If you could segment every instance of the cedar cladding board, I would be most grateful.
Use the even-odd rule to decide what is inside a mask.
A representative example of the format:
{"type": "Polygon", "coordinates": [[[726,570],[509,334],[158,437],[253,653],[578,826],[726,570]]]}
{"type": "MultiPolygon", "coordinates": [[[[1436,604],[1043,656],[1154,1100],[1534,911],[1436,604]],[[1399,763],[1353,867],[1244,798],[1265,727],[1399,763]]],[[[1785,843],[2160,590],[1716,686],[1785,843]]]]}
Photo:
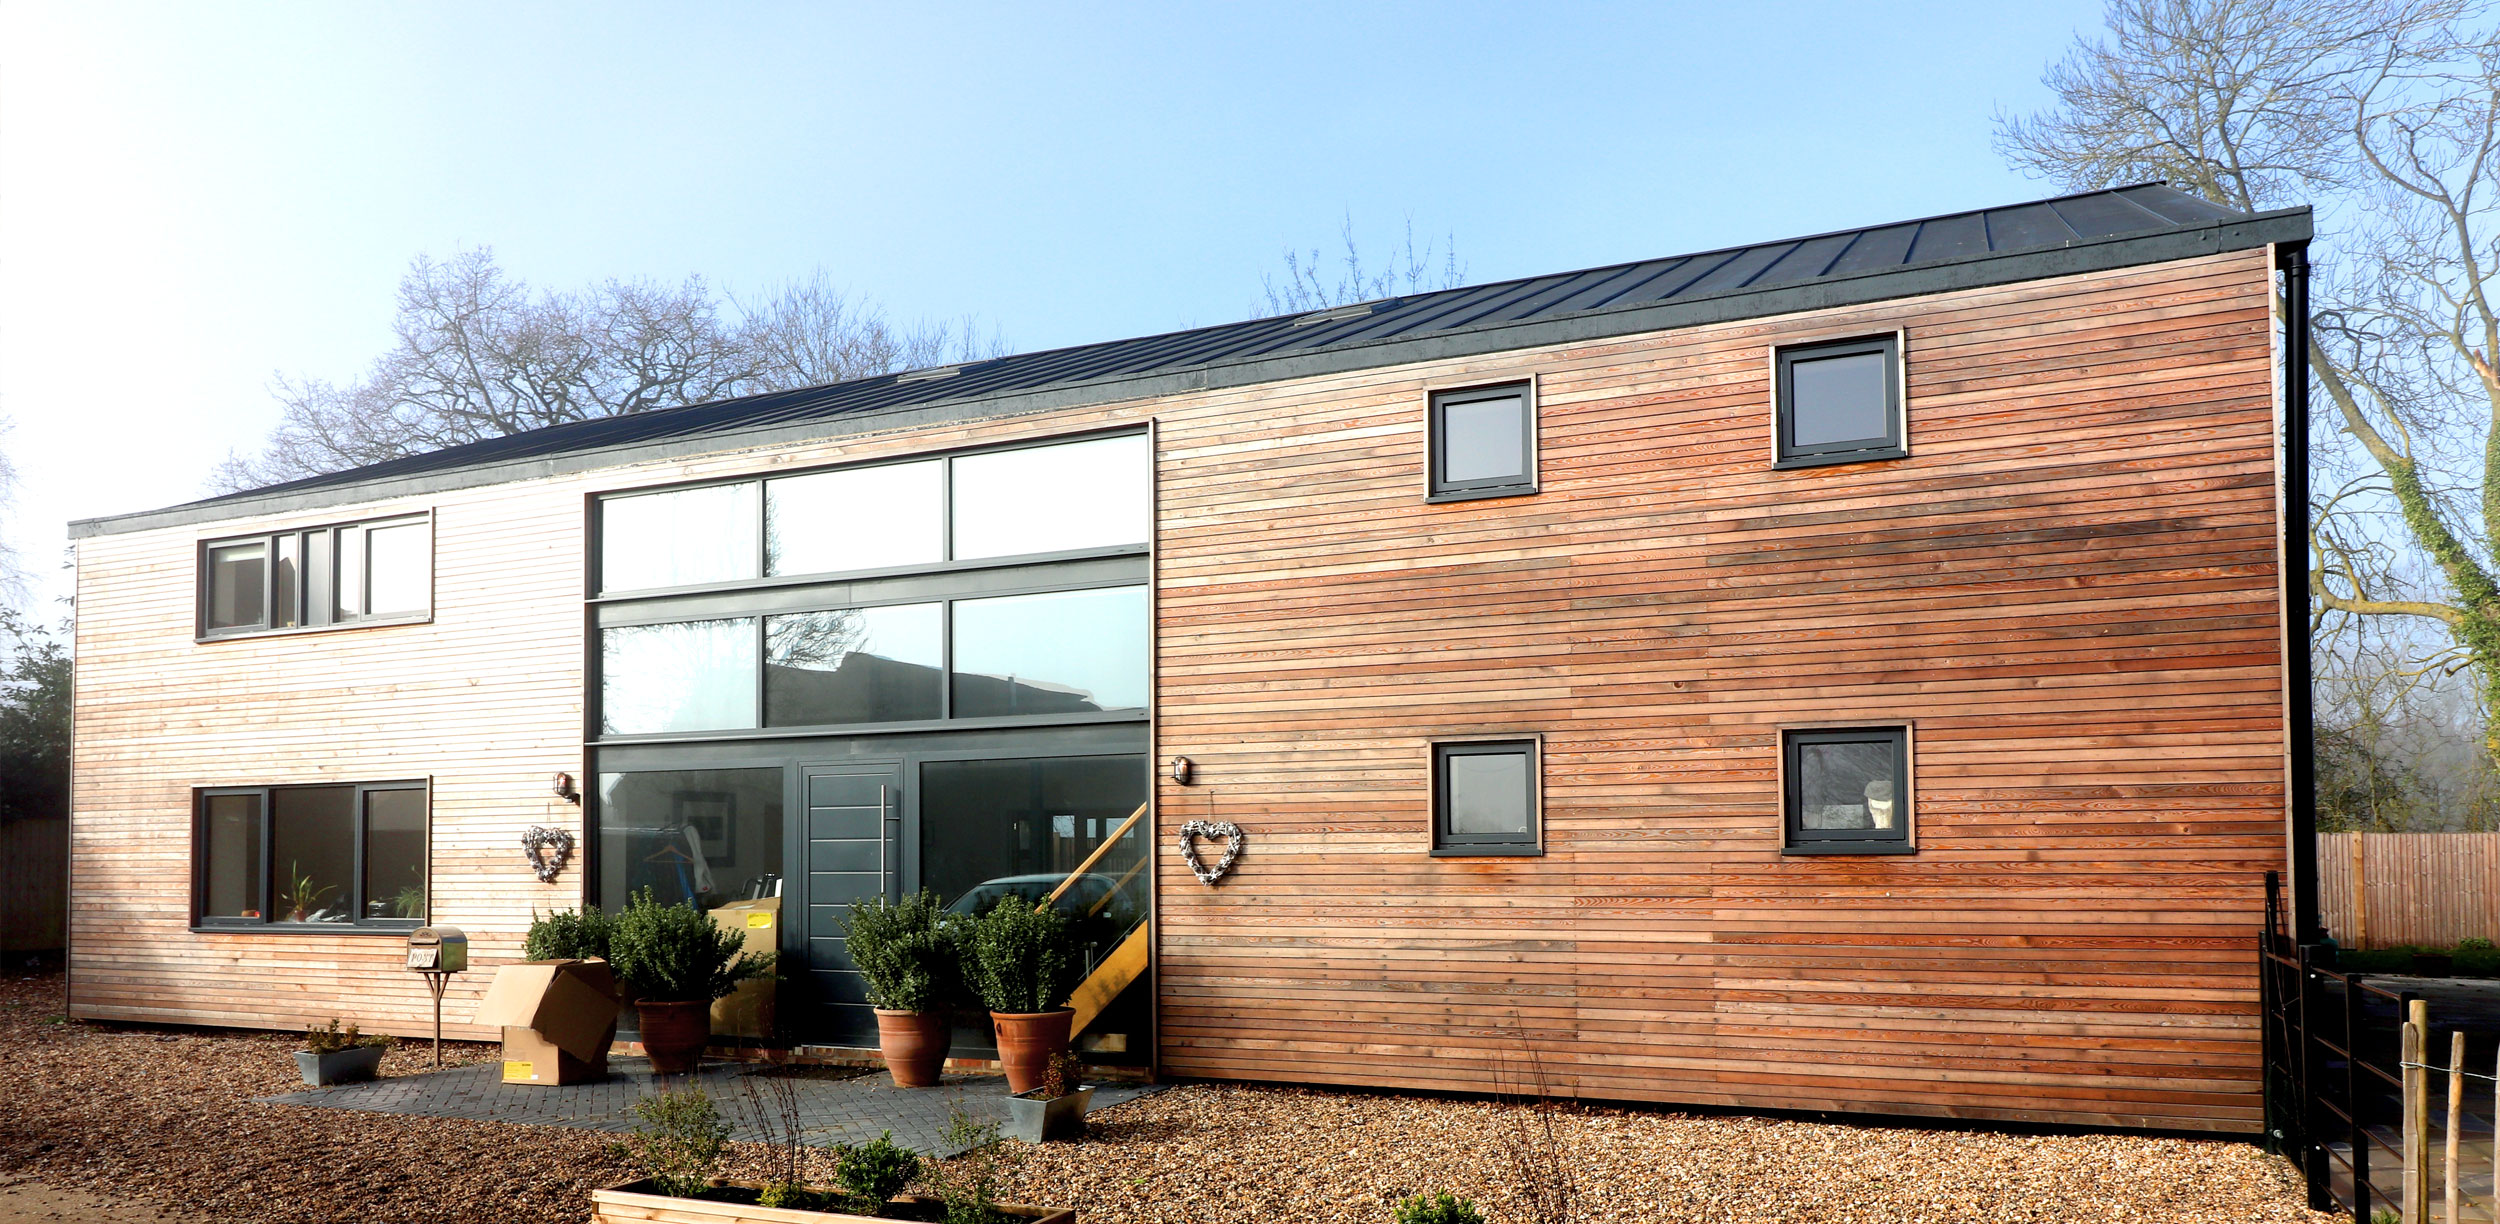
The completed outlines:
{"type": "Polygon", "coordinates": [[[2245,250],[1998,287],[813,443],[785,443],[368,503],[436,513],[436,612],[432,624],[194,644],[194,542],[207,536],[364,516],[366,505],[87,535],[80,542],[71,1011],[80,1017],[282,1026],[345,1015],[380,1031],[421,1032],[429,1007],[393,936],[196,934],[186,928],[192,786],[431,777],[435,918],[470,931],[478,967],[458,981],[445,1015],[461,1018],[536,910],[579,901],[580,872],[545,887],[518,860],[519,829],[580,818],[545,795],[549,773],[581,770],[583,506],[591,492],[1151,420],[1158,426],[1156,758],[1193,757],[1197,786],[1159,785],[1157,833],[1160,1066],[1173,1076],[1490,1090],[1532,1042],[1554,1089],[1593,1098],[2245,1131],[2259,1129],[2254,934],[2263,872],[2284,862],[2282,724],[2267,253],[2245,250]],[[1774,727],[1846,719],[1916,722],[1916,856],[1782,857],[1774,727]],[[1769,469],[1767,345],[1797,338],[1899,328],[1905,331],[1911,459],[1779,472],[1769,469]],[[1429,858],[1427,738],[1541,733],[1546,790],[1543,858],[1429,858]],[[1541,495],[1442,505],[1421,500],[1425,391],[1532,375],[1540,381],[1541,495]],[[1168,846],[1189,818],[1237,820],[1251,841],[1233,877],[1202,887],[1168,846]]]}

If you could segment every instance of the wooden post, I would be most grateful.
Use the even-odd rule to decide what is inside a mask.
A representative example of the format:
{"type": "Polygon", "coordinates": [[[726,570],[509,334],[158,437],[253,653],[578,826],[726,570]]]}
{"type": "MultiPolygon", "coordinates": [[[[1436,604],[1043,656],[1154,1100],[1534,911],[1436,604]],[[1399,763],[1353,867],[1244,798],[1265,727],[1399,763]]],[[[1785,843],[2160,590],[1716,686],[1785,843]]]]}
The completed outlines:
{"type": "Polygon", "coordinates": [[[2447,1078],[2447,1105],[2443,1171],[2445,1211],[2448,1224],[2463,1224],[2459,1185],[2460,1175],[2460,1137],[2463,1119],[2465,1052],[2465,1033],[2460,1028],[2452,1031],[2447,1078]]]}
{"type": "Polygon", "coordinates": [[[2403,1120],[2402,1134],[2403,1176],[2401,1215],[2402,1224],[2429,1224],[2426,1167],[2428,1139],[2428,1101],[2425,1059],[2426,1003],[2417,999],[2408,1001],[2400,1048],[2403,1120]]]}
{"type": "Polygon", "coordinates": [[[2350,875],[2351,910],[2353,918],[2353,947],[2357,950],[2368,950],[2368,910],[2366,884],[2364,834],[2358,830],[2351,832],[2350,875]]]}

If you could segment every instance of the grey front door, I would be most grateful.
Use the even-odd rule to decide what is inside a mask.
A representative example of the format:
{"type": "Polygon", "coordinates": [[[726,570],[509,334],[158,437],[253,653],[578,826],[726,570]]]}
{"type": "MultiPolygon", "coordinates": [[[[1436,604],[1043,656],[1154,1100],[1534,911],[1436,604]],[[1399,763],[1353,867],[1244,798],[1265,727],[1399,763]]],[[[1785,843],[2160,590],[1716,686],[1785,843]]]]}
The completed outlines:
{"type": "Polygon", "coordinates": [[[902,860],[903,770],[900,763],[846,763],[803,767],[801,785],[803,816],[799,823],[802,900],[806,914],[806,979],[819,1010],[817,1027],[828,1039],[874,1032],[862,981],[844,947],[840,922],[853,902],[875,898],[898,899],[902,860]]]}

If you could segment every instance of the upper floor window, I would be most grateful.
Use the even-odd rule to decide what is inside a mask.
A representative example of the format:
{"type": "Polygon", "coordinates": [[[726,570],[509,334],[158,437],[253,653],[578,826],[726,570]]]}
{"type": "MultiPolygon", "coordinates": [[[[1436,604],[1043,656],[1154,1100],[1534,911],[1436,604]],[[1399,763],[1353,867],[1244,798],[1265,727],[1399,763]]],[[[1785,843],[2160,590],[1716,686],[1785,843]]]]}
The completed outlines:
{"type": "Polygon", "coordinates": [[[1536,492],[1534,415],[1532,388],[1526,382],[1499,386],[1432,393],[1429,408],[1429,500],[1440,501],[1522,495],[1536,492]]]}
{"type": "Polygon", "coordinates": [[[1533,855],[1541,853],[1540,791],[1537,741],[1521,740],[1443,742],[1432,745],[1433,851],[1434,855],[1533,855]]]}
{"type": "Polygon", "coordinates": [[[204,927],[289,925],[310,928],[419,926],[428,917],[428,795],[424,782],[388,783],[203,789],[197,793],[193,847],[195,922],[204,927]]]}
{"type": "Polygon", "coordinates": [[[430,517],[419,515],[210,541],[201,546],[198,635],[204,638],[360,624],[423,621],[431,615],[432,537],[430,517]]]}
{"type": "Polygon", "coordinates": [[[1907,456],[1897,334],[1842,341],[1785,347],[1775,352],[1776,467],[1794,467],[1898,458],[1907,456]]]}
{"type": "Polygon", "coordinates": [[[602,497],[600,504],[599,588],[602,593],[683,588],[774,578],[944,566],[948,563],[1144,546],[1150,537],[1151,461],[1146,435],[1130,434],[798,474],[776,478],[602,497]]]}

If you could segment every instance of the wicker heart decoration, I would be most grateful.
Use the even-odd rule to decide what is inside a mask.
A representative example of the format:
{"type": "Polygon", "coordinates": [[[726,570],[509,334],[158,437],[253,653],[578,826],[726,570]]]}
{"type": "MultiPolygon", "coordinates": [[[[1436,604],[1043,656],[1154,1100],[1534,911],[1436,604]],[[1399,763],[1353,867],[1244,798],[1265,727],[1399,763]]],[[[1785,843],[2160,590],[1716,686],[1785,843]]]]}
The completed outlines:
{"type": "Polygon", "coordinates": [[[1196,878],[1201,882],[1211,886],[1228,874],[1241,854],[1245,838],[1241,829],[1235,823],[1192,820],[1182,825],[1178,835],[1179,848],[1196,878]],[[1223,857],[1212,867],[1207,866],[1199,856],[1196,841],[1202,838],[1224,838],[1227,844],[1223,857]]]}
{"type": "Polygon", "coordinates": [[[569,831],[545,826],[532,826],[522,835],[520,842],[528,862],[542,883],[554,883],[567,864],[575,849],[575,839],[569,831]]]}

